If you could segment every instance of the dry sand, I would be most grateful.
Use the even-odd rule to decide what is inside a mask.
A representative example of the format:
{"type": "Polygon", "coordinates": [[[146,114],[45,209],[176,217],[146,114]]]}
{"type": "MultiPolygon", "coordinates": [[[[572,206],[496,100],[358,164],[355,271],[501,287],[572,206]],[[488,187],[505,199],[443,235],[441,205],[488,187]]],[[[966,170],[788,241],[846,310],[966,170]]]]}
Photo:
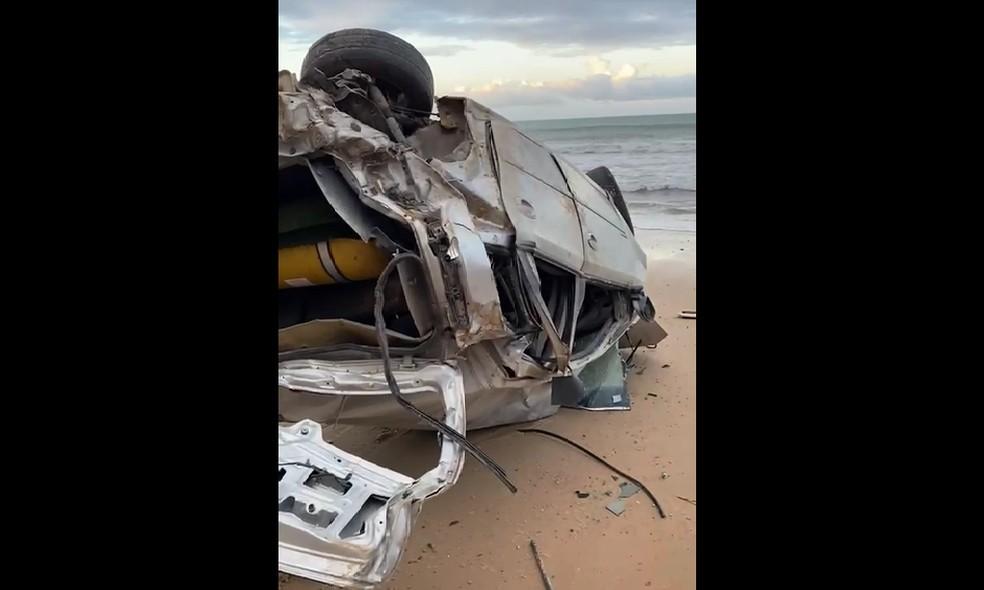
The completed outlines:
{"type": "MultiPolygon", "coordinates": [[[[535,540],[555,590],[613,588],[689,589],[696,587],[696,375],[695,371],[696,321],[676,318],[678,311],[696,308],[696,235],[676,232],[640,231],[639,239],[650,255],[647,289],[668,336],[655,350],[638,349],[628,380],[632,411],[598,412],[562,409],[555,416],[527,425],[556,432],[580,443],[649,486],[668,516],[663,520],[642,491],[631,497],[622,516],[615,516],[604,507],[618,496],[618,483],[609,469],[562,442],[539,435],[516,433],[517,424],[468,434],[507,471],[520,492],[511,494],[477,462],[469,458],[457,484],[439,497],[426,502],[396,575],[382,587],[388,590],[435,589],[543,589],[528,543],[535,540]],[[589,492],[588,498],[577,498],[576,491],[589,492]]],[[[404,431],[377,443],[376,438],[389,434],[381,429],[357,430],[340,426],[327,437],[375,462],[412,475],[423,473],[436,461],[437,451],[433,433],[404,431]]],[[[282,575],[282,589],[322,588],[326,586],[282,575]]]]}

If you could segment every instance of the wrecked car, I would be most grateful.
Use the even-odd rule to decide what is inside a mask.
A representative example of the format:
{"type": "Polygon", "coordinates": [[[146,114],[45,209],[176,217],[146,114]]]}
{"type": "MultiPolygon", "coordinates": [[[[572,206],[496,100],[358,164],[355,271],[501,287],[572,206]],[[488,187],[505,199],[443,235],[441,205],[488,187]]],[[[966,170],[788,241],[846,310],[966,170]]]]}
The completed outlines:
{"type": "Polygon", "coordinates": [[[617,346],[637,320],[653,320],[654,308],[645,293],[646,256],[634,236],[629,214],[612,174],[603,167],[584,174],[497,113],[466,97],[447,96],[434,100],[432,73],[422,55],[401,39],[379,31],[352,29],[328,34],[311,47],[298,76],[285,71],[279,74],[279,178],[278,189],[280,482],[279,486],[280,570],[341,587],[371,588],[393,574],[423,501],[453,486],[469,452],[515,492],[497,464],[464,438],[465,430],[545,418],[563,405],[593,409],[628,409],[627,396],[615,393],[598,398],[584,376],[622,365],[617,346]],[[416,479],[374,464],[322,440],[322,422],[436,429],[441,450],[437,466],[416,479]]]}

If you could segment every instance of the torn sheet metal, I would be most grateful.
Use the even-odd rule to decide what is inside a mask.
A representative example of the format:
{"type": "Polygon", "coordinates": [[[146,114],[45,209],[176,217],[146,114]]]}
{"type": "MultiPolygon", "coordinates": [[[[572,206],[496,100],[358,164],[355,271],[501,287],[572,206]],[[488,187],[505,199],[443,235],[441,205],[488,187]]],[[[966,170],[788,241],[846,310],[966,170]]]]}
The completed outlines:
{"type": "Polygon", "coordinates": [[[500,301],[490,260],[480,236],[476,231],[472,218],[463,200],[448,200],[442,206],[441,213],[442,227],[449,243],[446,255],[457,271],[457,283],[468,296],[464,302],[468,328],[454,333],[461,349],[479,341],[510,336],[501,312],[500,301]]]}
{"type": "MultiPolygon", "coordinates": [[[[281,93],[280,155],[285,158],[305,156],[327,198],[364,239],[385,237],[385,233],[373,231],[373,221],[358,207],[364,206],[411,228],[434,292],[432,304],[435,317],[446,317],[458,347],[463,349],[472,343],[511,335],[501,314],[498,294],[484,242],[484,237],[509,230],[504,211],[494,202],[486,202],[481,218],[468,208],[471,201],[461,191],[467,188],[448,169],[428,162],[410,146],[391,141],[389,137],[337,109],[330,95],[318,89],[302,86],[297,93],[281,93]],[[331,155],[339,172],[332,172],[323,164],[316,164],[318,156],[331,155]],[[354,193],[348,198],[336,181],[340,176],[354,193]],[[480,230],[475,220],[487,218],[480,230]]],[[[466,172],[475,183],[472,188],[497,189],[487,163],[473,158],[473,168],[466,172]]],[[[466,141],[475,151],[483,144],[466,141]]],[[[504,244],[509,242],[498,236],[493,241],[504,244]]]]}
{"type": "MultiPolygon", "coordinates": [[[[383,426],[394,428],[430,430],[430,426],[405,410],[389,393],[381,363],[363,363],[357,375],[349,376],[350,380],[358,381],[364,389],[377,395],[324,395],[319,391],[312,391],[310,386],[316,386],[327,366],[346,368],[348,363],[328,363],[310,360],[294,360],[280,363],[279,411],[286,421],[308,418],[321,422],[383,426]]],[[[470,355],[469,359],[457,361],[456,366],[461,374],[469,429],[483,428],[544,418],[557,412],[559,407],[551,402],[551,385],[548,379],[503,379],[498,376],[489,378],[491,363],[481,362],[481,355],[470,355]]],[[[443,410],[440,394],[435,391],[422,390],[415,393],[411,401],[422,410],[432,415],[439,415],[443,410]]],[[[400,363],[400,371],[408,375],[425,365],[418,359],[393,360],[400,363]]]]}
{"type": "MultiPolygon", "coordinates": [[[[337,586],[365,589],[371,588],[386,579],[398,564],[424,499],[438,495],[456,482],[464,462],[464,450],[456,443],[442,436],[438,465],[416,479],[379,466],[346,452],[323,440],[321,428],[316,422],[306,420],[280,430],[280,481],[278,489],[279,515],[279,567],[281,571],[337,586]]],[[[465,434],[465,415],[463,386],[460,373],[452,367],[434,364],[413,371],[395,370],[394,374],[404,394],[414,399],[426,391],[440,397],[445,424],[465,434]]],[[[375,388],[376,380],[364,372],[379,367],[379,361],[367,363],[348,363],[344,367],[324,365],[310,368],[287,380],[291,387],[326,396],[390,396],[389,391],[375,388]]]]}
{"type": "MultiPolygon", "coordinates": [[[[306,350],[337,345],[349,345],[378,346],[378,341],[374,328],[365,324],[345,319],[318,319],[287,327],[278,331],[278,350],[282,352],[297,350],[306,350]]],[[[417,347],[426,341],[427,337],[415,337],[402,334],[393,330],[386,330],[390,345],[396,347],[417,347]]]]}

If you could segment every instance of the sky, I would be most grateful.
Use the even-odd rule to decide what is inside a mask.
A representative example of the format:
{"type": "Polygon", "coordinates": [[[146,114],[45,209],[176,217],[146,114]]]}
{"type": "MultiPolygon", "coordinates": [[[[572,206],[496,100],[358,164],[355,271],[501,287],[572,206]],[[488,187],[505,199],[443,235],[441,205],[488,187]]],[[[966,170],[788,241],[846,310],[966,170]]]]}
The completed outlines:
{"type": "Polygon", "coordinates": [[[351,27],[372,28],[390,32],[413,44],[427,59],[434,77],[436,95],[466,95],[510,118],[520,120],[696,112],[696,45],[695,0],[402,0],[279,0],[279,66],[297,73],[309,45],[328,32],[351,27]]]}

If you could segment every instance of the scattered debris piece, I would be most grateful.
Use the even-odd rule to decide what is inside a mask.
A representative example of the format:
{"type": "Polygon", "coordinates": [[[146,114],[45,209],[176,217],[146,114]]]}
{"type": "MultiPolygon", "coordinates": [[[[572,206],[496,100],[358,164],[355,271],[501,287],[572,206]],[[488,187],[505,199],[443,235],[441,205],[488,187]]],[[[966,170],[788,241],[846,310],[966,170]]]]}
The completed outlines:
{"type": "Polygon", "coordinates": [[[432,544],[433,543],[428,542],[427,544],[427,548],[432,552],[436,553],[436,550],[432,544]]]}
{"type": "Polygon", "coordinates": [[[578,498],[582,498],[581,499],[589,497],[590,494],[587,492],[582,492],[578,490],[575,491],[575,492],[578,498]]]}
{"type": "Polygon", "coordinates": [[[458,520],[454,520],[450,522],[448,526],[453,526],[460,523],[460,521],[458,520]]]}
{"type": "Polygon", "coordinates": [[[661,518],[666,518],[664,511],[652,492],[643,484],[638,480],[612,465],[603,458],[577,443],[567,438],[549,431],[533,428],[527,429],[517,429],[517,432],[526,433],[537,433],[552,437],[567,443],[588,455],[604,465],[624,478],[638,485],[647,495],[653,503],[661,518]]]}
{"type": "Polygon", "coordinates": [[[665,472],[662,472],[660,477],[664,480],[669,478],[671,476],[665,472]]]}
{"type": "Polygon", "coordinates": [[[694,310],[692,311],[686,310],[679,312],[678,316],[679,318],[688,319],[696,319],[696,311],[694,310]]]}
{"type": "Polygon", "coordinates": [[[611,478],[616,481],[618,480],[618,476],[616,475],[611,475],[611,478]]]}
{"type": "Polygon", "coordinates": [[[689,503],[690,503],[695,506],[696,506],[696,501],[680,496],[676,496],[677,498],[689,503]]]}
{"type": "Polygon", "coordinates": [[[630,482],[622,482],[620,485],[620,489],[619,498],[627,498],[635,494],[641,489],[640,486],[630,482]]]}
{"type": "Polygon", "coordinates": [[[541,558],[534,540],[530,539],[530,545],[536,564],[541,576],[544,586],[548,590],[553,590],[552,584],[546,572],[541,558]]]}
{"type": "Polygon", "coordinates": [[[662,368],[668,368],[672,365],[668,364],[664,364],[663,363],[662,368]]]}
{"type": "Polygon", "coordinates": [[[655,344],[650,344],[646,346],[648,347],[646,348],[651,349],[656,349],[657,345],[655,344]]]}
{"type": "Polygon", "coordinates": [[[625,499],[618,499],[606,505],[606,509],[614,514],[614,515],[619,516],[625,511],[625,499]]]}
{"type": "Polygon", "coordinates": [[[647,397],[651,397],[656,398],[658,397],[658,395],[654,393],[647,393],[647,397]]]}
{"type": "Polygon", "coordinates": [[[609,496],[611,496],[611,491],[606,491],[605,490],[604,495],[609,496]]]}

